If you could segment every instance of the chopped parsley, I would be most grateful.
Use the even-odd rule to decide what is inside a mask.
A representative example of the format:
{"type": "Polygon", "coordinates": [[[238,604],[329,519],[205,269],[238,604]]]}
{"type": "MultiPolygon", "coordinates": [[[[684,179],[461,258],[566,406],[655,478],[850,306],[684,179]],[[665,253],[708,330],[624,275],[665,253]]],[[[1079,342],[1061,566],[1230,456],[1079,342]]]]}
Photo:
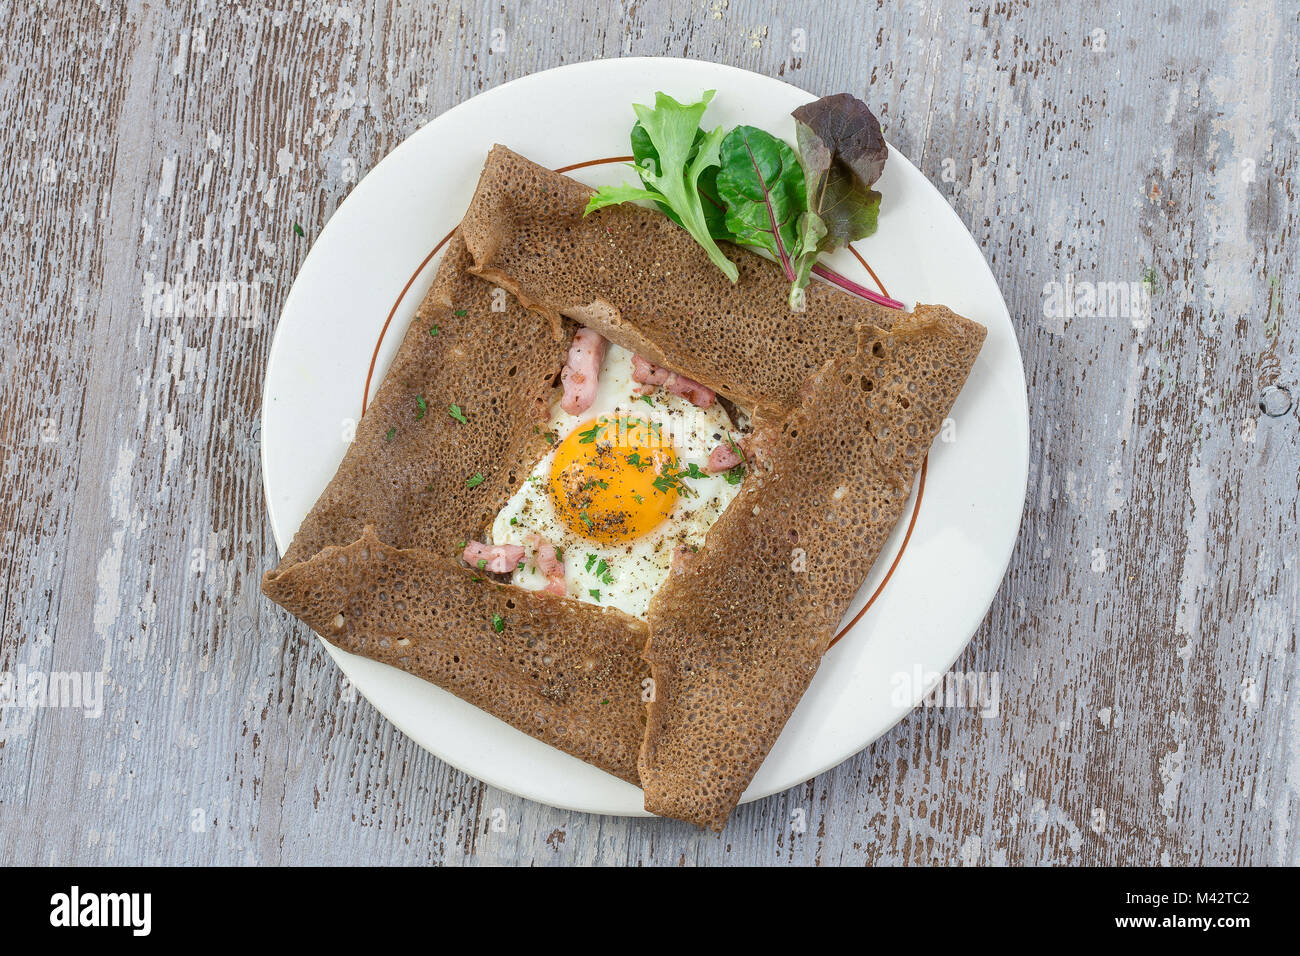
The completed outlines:
{"type": "Polygon", "coordinates": [[[296,236],[301,237],[305,235],[304,231],[302,227],[299,223],[295,222],[293,224],[293,231],[296,236]]]}
{"type": "Polygon", "coordinates": [[[459,317],[463,317],[468,314],[466,309],[454,309],[454,314],[459,317]]]}
{"type": "Polygon", "coordinates": [[[590,444],[595,442],[600,433],[603,429],[603,424],[597,423],[590,428],[579,433],[579,442],[583,444],[590,444]]]}
{"type": "Polygon", "coordinates": [[[427,404],[425,400],[422,396],[416,396],[416,402],[418,409],[417,415],[416,416],[417,420],[421,419],[425,416],[427,409],[427,404]]]}
{"type": "Polygon", "coordinates": [[[666,471],[654,479],[652,483],[656,490],[665,494],[674,489],[678,486],[678,478],[666,471]]]}
{"type": "Polygon", "coordinates": [[[588,553],[585,565],[585,571],[590,572],[595,565],[597,559],[597,555],[588,553]]]}
{"type": "Polygon", "coordinates": [[[671,490],[675,490],[683,496],[695,496],[699,494],[681,481],[684,477],[700,478],[707,477],[694,463],[684,470],[677,470],[675,459],[664,467],[659,475],[653,479],[652,484],[658,492],[666,494],[671,490]]]}
{"type": "Polygon", "coordinates": [[[579,516],[589,530],[594,529],[594,521],[589,516],[585,510],[579,512],[579,516]]]}
{"type": "Polygon", "coordinates": [[[449,414],[453,419],[462,424],[467,423],[468,419],[464,415],[460,406],[456,404],[449,405],[449,414]]]}
{"type": "Polygon", "coordinates": [[[480,472],[476,472],[475,474],[466,480],[466,487],[470,489],[475,488],[484,482],[484,477],[480,472]]]}
{"type": "Polygon", "coordinates": [[[563,560],[563,555],[564,553],[561,547],[556,546],[553,548],[556,560],[563,560]]]}
{"type": "Polygon", "coordinates": [[[502,616],[495,614],[492,617],[492,625],[494,630],[498,633],[504,632],[505,627],[505,622],[502,616]]]}
{"type": "Polygon", "coordinates": [[[601,593],[599,589],[589,589],[588,594],[598,602],[601,600],[601,593]]]}
{"type": "Polygon", "coordinates": [[[439,326],[435,324],[428,331],[431,336],[437,336],[439,333],[439,326]]]}
{"type": "Polygon", "coordinates": [[[649,394],[641,396],[636,396],[632,399],[635,400],[644,401],[648,405],[653,406],[653,396],[649,394]]]}
{"type": "Polygon", "coordinates": [[[396,428],[391,426],[386,434],[385,439],[386,442],[391,442],[396,432],[396,428]]]}
{"type": "Polygon", "coordinates": [[[746,475],[746,468],[743,463],[739,463],[727,471],[724,476],[728,484],[737,485],[742,483],[746,475]]]}
{"type": "Polygon", "coordinates": [[[487,562],[486,559],[480,559],[477,563],[477,568],[481,571],[486,569],[487,562]]]}
{"type": "Polygon", "coordinates": [[[744,452],[732,436],[731,432],[729,430],[724,432],[727,437],[727,441],[732,451],[740,457],[742,461],[747,463],[748,459],[744,452]]]}

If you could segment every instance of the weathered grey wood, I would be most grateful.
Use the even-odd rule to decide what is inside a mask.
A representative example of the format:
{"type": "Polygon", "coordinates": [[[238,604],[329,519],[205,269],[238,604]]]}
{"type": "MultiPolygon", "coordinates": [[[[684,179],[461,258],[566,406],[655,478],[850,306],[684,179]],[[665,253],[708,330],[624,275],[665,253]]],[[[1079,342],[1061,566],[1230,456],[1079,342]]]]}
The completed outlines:
{"type": "Polygon", "coordinates": [[[1279,383],[1299,397],[1295,277],[1300,8],[1291,2],[1005,5],[973,12],[966,4],[661,0],[641,4],[305,3],[279,10],[206,4],[5,5],[0,14],[6,57],[0,89],[1,194],[0,669],[94,670],[112,645],[103,718],[55,708],[4,711],[0,723],[0,863],[409,863],[1297,863],[1300,820],[1300,696],[1296,668],[1299,438],[1297,413],[1262,415],[1261,391],[1279,383]],[[855,90],[877,106],[892,141],[934,179],[986,251],[1016,320],[1029,377],[1033,468],[1022,534],[1003,589],[957,670],[998,672],[1003,706],[994,720],[961,708],[918,710],[866,752],[803,786],[740,810],[720,839],[672,822],[585,817],[532,804],[479,784],[420,750],[347,690],[317,643],[257,593],[258,575],[276,559],[260,487],[258,419],[264,362],[284,296],[313,236],[363,173],[422,123],[483,88],[559,63],[626,54],[686,55],[743,66],[821,93],[855,90]],[[259,281],[263,320],[253,325],[144,318],[145,278],[259,281]],[[1067,276],[1096,283],[1155,279],[1154,314],[1142,333],[1126,318],[1046,318],[1044,287],[1067,276]],[[509,824],[503,834],[488,825],[497,806],[509,824]]]}

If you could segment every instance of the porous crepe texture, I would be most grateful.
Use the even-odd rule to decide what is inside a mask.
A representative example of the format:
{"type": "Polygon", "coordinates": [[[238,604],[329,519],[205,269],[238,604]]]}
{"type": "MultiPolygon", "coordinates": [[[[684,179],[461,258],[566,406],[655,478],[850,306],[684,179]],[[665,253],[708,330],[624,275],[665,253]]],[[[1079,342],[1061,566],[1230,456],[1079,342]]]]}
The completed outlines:
{"type": "Polygon", "coordinates": [[[939,306],[919,306],[909,318],[814,283],[802,313],[788,311],[786,282],[775,265],[738,247],[726,247],[742,274],[732,286],[685,233],[655,211],[619,206],[581,217],[590,189],[497,146],[491,154],[473,204],[338,473],[304,523],[280,567],[264,578],[264,590],[331,642],[429,679],[512,725],[631,782],[644,782],[647,809],[719,830],[807,687],[832,633],[902,511],[915,470],[969,371],[984,330],[939,306]],[[701,382],[756,413],[750,478],[696,556],[678,565],[652,606],[650,626],[613,610],[517,589],[462,566],[458,542],[479,536],[546,449],[541,435],[570,330],[562,315],[592,327],[616,343],[701,382]],[[647,713],[640,699],[651,662],[656,696],[647,713]],[[469,430],[446,414],[457,403],[478,430],[469,430]],[[783,572],[806,544],[800,578],[783,572]],[[466,275],[468,269],[515,295],[519,302],[466,275]],[[484,480],[471,490],[465,480],[477,472],[484,480]]]}
{"type": "Polygon", "coordinates": [[[620,612],[497,583],[477,574],[455,558],[422,549],[399,549],[383,544],[368,527],[360,539],[344,547],[330,547],[278,574],[269,587],[275,600],[336,646],[401,669],[432,682],[540,740],[633,783],[638,783],[636,763],[645,721],[641,683],[647,674],[642,654],[648,630],[643,622],[620,612]]]}
{"type": "Polygon", "coordinates": [[[380,540],[397,547],[443,547],[449,554],[457,542],[478,537],[547,448],[543,433],[556,377],[565,360],[565,344],[554,337],[545,318],[522,307],[466,271],[469,260],[463,243],[453,235],[432,287],[414,318],[333,479],[301,525],[280,566],[301,562],[325,547],[356,541],[365,525],[373,525],[380,540]],[[468,422],[458,422],[450,412],[455,404],[468,422]],[[484,476],[480,485],[468,486],[475,474],[484,476]]]}
{"type": "Polygon", "coordinates": [[[863,329],[856,352],[830,361],[806,384],[800,404],[782,421],[768,424],[751,441],[752,474],[730,506],[712,527],[700,552],[678,565],[650,604],[648,658],[652,669],[654,696],[639,766],[648,811],[720,830],[805,692],[836,629],[904,509],[914,475],[966,379],[986,334],[983,327],[953,314],[902,317],[891,330],[863,329]]]}
{"type": "MultiPolygon", "coordinates": [[[[612,206],[582,216],[593,189],[497,145],[492,148],[461,230],[474,261],[473,271],[512,291],[521,302],[557,320],[562,313],[657,364],[682,373],[750,409],[782,414],[797,403],[799,386],[829,358],[852,349],[858,325],[889,328],[900,313],[850,296],[820,281],[809,283],[803,311],[792,312],[788,305],[789,283],[775,263],[735,245],[719,243],[725,254],[737,265],[740,280],[732,285],[690,235],[658,211],[631,204],[612,206]]],[[[918,306],[917,314],[951,315],[943,306],[918,306]]]]}
{"type": "Polygon", "coordinates": [[[263,591],[338,647],[395,665],[431,681],[521,730],[633,783],[644,721],[640,682],[649,671],[638,655],[647,636],[644,623],[619,612],[517,589],[464,567],[458,557],[463,541],[479,537],[547,448],[543,432],[566,347],[548,321],[468,273],[469,257],[459,237],[453,237],[437,274],[334,477],[309,513],[279,566],[263,578],[263,591]],[[467,420],[461,423],[449,411],[454,404],[467,420]]]}

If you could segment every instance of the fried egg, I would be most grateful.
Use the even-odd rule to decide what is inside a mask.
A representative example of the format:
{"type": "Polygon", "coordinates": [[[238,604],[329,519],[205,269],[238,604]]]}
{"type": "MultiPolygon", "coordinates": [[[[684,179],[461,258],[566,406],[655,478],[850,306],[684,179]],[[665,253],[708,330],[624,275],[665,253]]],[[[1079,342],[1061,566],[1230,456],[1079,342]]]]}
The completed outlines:
{"type": "Polygon", "coordinates": [[[720,402],[703,409],[662,388],[644,397],[632,377],[632,352],[611,343],[602,362],[594,404],[579,416],[567,414],[556,399],[551,408],[548,436],[554,446],[497,515],[491,529],[492,543],[522,545],[527,553],[523,564],[512,573],[512,583],[531,590],[542,590],[549,583],[530,544],[540,534],[564,564],[567,598],[612,607],[644,619],[652,597],[668,575],[673,554],[678,548],[699,549],[709,528],[739,491],[744,467],[712,476],[703,471],[713,447],[731,440],[735,426],[720,402]]]}

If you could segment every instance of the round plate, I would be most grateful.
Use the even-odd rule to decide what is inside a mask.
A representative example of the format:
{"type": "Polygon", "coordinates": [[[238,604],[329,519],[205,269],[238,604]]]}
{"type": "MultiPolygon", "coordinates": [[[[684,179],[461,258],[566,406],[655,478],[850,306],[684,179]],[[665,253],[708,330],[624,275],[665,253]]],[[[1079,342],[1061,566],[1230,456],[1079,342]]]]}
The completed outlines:
{"type": "MultiPolygon", "coordinates": [[[[372,353],[376,355],[373,394],[437,268],[431,250],[462,218],[489,148],[498,142],[552,169],[628,153],[633,102],[651,103],[657,89],[690,103],[706,89],[718,90],[705,119],[706,126],[752,124],[794,142],[792,110],[815,97],[779,80],[712,63],[670,58],[628,58],[579,63],[528,76],[486,92],[448,111],[409,137],[357,185],[316,239],[286,300],[270,353],[263,398],[262,451],[265,491],[273,529],[281,554],[346,452],[347,421],[360,417],[372,353]]],[[[919,703],[971,639],[1000,584],[1018,532],[1027,479],[1028,448],[1026,386],[1019,350],[1006,305],[979,248],[942,196],[906,158],[893,149],[878,187],[884,196],[878,232],[856,246],[892,296],[908,303],[942,303],[988,327],[988,338],[946,428],[930,452],[919,508],[916,488],[909,507],[845,619],[847,625],[875,598],[826,656],[809,690],[744,796],[748,801],[800,784],[863,749],[919,703]]],[[[643,815],[641,791],[510,727],[439,688],[396,669],[325,646],[356,688],[409,737],[447,762],[496,787],[557,807],[604,814],[643,815]]],[[[623,182],[635,174],[618,162],[576,169],[572,175],[592,185],[623,182]]],[[[866,283],[871,279],[843,249],[831,260],[837,269],[866,283]]]]}

